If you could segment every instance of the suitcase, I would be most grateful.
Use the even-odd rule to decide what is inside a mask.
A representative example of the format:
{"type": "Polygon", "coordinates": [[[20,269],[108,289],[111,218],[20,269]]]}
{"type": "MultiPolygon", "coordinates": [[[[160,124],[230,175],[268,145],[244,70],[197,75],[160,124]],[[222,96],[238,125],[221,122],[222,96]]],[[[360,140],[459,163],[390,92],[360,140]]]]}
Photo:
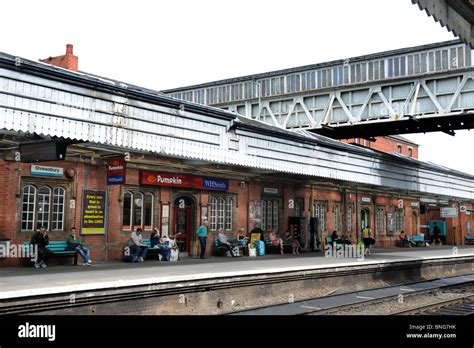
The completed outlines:
{"type": "Polygon", "coordinates": [[[256,246],[257,252],[257,256],[264,256],[265,254],[265,245],[263,241],[255,241],[254,244],[256,246]]]}

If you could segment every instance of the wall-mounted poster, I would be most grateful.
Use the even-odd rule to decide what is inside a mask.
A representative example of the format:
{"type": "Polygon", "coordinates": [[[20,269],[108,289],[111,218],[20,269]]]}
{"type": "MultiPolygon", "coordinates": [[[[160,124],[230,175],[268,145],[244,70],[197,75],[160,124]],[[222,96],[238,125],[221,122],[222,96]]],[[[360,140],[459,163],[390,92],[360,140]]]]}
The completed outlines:
{"type": "Polygon", "coordinates": [[[253,229],[257,228],[261,228],[262,210],[262,202],[259,200],[253,200],[249,202],[249,225],[248,232],[250,233],[253,229]]]}
{"type": "Polygon", "coordinates": [[[92,190],[83,190],[83,199],[81,223],[81,234],[105,234],[106,212],[106,199],[107,201],[106,191],[92,190]]]}

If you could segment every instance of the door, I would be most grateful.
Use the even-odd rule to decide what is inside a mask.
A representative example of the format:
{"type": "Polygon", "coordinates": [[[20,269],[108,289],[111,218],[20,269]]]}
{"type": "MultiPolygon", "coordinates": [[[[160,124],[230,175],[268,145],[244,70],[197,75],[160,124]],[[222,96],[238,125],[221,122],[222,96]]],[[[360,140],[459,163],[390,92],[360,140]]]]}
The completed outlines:
{"type": "Polygon", "coordinates": [[[192,200],[188,197],[183,196],[177,198],[174,203],[174,225],[174,233],[178,247],[180,252],[184,252],[189,253],[190,249],[191,234],[193,230],[193,211],[194,205],[192,200]]]}
{"type": "Polygon", "coordinates": [[[368,209],[362,209],[361,212],[361,231],[362,231],[369,225],[370,227],[370,213],[368,209]]]}

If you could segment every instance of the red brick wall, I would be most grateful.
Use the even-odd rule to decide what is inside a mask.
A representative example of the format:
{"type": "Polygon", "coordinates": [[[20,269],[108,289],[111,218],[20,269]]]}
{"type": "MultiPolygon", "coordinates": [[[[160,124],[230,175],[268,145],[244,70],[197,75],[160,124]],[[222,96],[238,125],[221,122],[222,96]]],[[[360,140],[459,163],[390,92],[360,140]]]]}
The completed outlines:
{"type": "MultiPolygon", "coordinates": [[[[358,145],[366,146],[376,150],[384,152],[389,153],[399,152],[398,145],[401,145],[402,147],[401,153],[405,155],[409,156],[409,149],[413,150],[412,151],[412,158],[418,159],[418,145],[410,145],[400,141],[394,139],[383,137],[376,137],[376,141],[372,142],[364,139],[358,138],[358,145]]],[[[346,139],[340,140],[343,142],[352,144],[356,143],[356,138],[346,139]]]]}

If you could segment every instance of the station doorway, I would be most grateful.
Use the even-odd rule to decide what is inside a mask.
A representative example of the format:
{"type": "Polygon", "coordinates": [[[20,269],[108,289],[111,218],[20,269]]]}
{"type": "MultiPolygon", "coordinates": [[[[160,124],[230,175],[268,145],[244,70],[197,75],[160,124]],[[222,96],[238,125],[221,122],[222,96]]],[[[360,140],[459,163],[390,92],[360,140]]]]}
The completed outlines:
{"type": "Polygon", "coordinates": [[[365,208],[361,210],[361,215],[360,213],[361,219],[361,231],[362,231],[369,225],[370,227],[370,210],[366,208],[365,208]]]}
{"type": "Polygon", "coordinates": [[[187,196],[182,195],[176,198],[174,202],[173,227],[174,235],[180,252],[189,254],[190,250],[191,238],[192,231],[194,231],[195,211],[195,205],[193,199],[187,196]]]}

